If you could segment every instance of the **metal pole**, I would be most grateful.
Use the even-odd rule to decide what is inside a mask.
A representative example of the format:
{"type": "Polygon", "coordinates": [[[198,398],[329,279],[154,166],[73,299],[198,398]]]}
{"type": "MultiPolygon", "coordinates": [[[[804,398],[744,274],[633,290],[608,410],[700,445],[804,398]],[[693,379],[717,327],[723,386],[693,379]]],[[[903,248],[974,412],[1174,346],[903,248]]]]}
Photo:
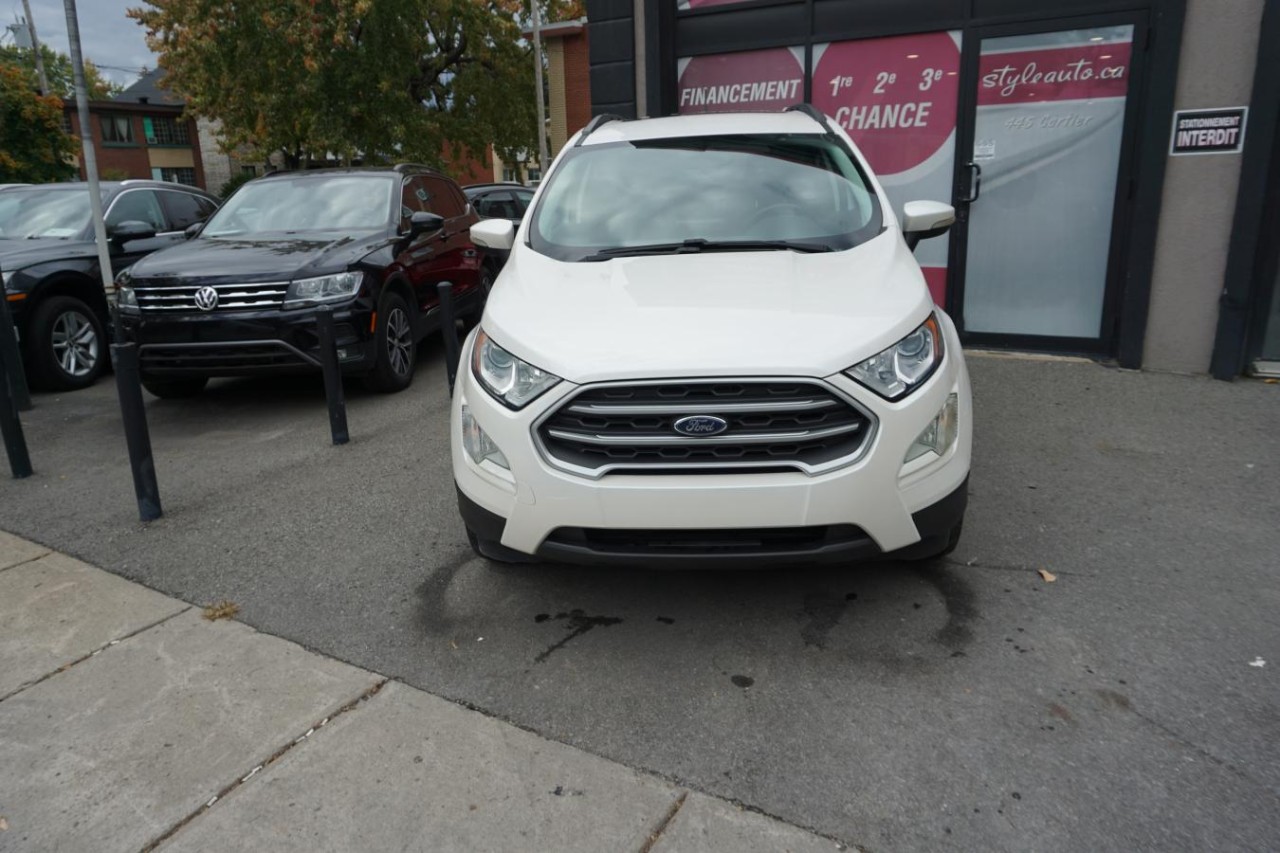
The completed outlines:
{"type": "Polygon", "coordinates": [[[539,152],[539,165],[540,175],[545,173],[549,165],[545,119],[542,48],[540,35],[541,23],[539,5],[539,0],[531,0],[532,15],[533,48],[535,64],[535,75],[539,152]]]}
{"type": "Polygon", "coordinates": [[[136,343],[117,343],[110,346],[111,353],[140,519],[144,522],[160,518],[162,511],[141,386],[138,351],[136,343]]]}
{"type": "Polygon", "coordinates": [[[333,445],[342,445],[349,441],[344,392],[338,359],[332,310],[327,306],[320,306],[316,312],[317,328],[322,369],[329,414],[332,441],[333,445]]]}
{"type": "Polygon", "coordinates": [[[32,15],[29,0],[22,0],[26,20],[32,43],[41,95],[50,95],[49,88],[34,19],[32,15]]]}
{"type": "Polygon", "coordinates": [[[10,385],[0,377],[0,430],[8,457],[12,475],[16,480],[31,476],[32,469],[17,409],[10,391],[10,385]]]}
{"type": "Polygon", "coordinates": [[[113,284],[113,275],[110,261],[95,152],[91,135],[90,118],[75,0],[64,0],[74,79],[78,118],[83,157],[90,196],[91,211],[101,277],[104,290],[110,297],[113,284]]]}
{"type": "Polygon", "coordinates": [[[446,353],[446,364],[448,385],[451,396],[455,385],[460,353],[460,347],[452,302],[452,284],[448,282],[441,282],[437,284],[437,289],[441,311],[441,331],[444,341],[446,353]]]}
{"type": "Polygon", "coordinates": [[[0,373],[0,381],[6,381],[14,402],[19,411],[29,411],[32,406],[14,325],[8,305],[7,294],[0,278],[0,365],[3,369],[0,373]]]}

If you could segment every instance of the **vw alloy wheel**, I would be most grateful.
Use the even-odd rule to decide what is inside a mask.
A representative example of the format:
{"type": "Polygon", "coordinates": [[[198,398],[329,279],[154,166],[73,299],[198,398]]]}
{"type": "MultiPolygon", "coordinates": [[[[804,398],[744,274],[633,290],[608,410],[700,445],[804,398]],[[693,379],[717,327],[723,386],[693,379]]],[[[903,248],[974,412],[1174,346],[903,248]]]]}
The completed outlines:
{"type": "Polygon", "coordinates": [[[52,328],[51,343],[56,361],[67,375],[73,377],[82,377],[88,375],[97,364],[100,354],[100,342],[95,328],[89,319],[76,310],[63,311],[55,320],[52,328]]]}
{"type": "Polygon", "coordinates": [[[399,375],[406,375],[411,369],[413,340],[410,322],[404,309],[397,307],[392,309],[387,318],[386,333],[388,360],[393,371],[399,375]]]}

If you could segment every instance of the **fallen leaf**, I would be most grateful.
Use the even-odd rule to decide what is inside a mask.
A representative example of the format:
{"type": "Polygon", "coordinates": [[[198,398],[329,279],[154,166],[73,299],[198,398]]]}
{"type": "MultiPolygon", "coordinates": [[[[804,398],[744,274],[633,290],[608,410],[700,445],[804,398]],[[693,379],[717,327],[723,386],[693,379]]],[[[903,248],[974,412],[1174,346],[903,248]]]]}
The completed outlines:
{"type": "Polygon", "coordinates": [[[0,816],[0,831],[6,831],[10,828],[6,819],[0,816]]]}
{"type": "Polygon", "coordinates": [[[223,619],[229,619],[235,616],[239,610],[239,606],[233,602],[225,599],[218,603],[204,608],[203,613],[204,618],[211,621],[223,619]]]}
{"type": "Polygon", "coordinates": [[[1057,576],[1044,568],[1041,568],[1037,570],[1043,580],[1048,583],[1056,582],[1057,576]]]}
{"type": "Polygon", "coordinates": [[[1280,384],[1280,379],[1270,378],[1263,380],[1265,384],[1280,384]]]}
{"type": "Polygon", "coordinates": [[[459,648],[456,642],[452,640],[451,639],[450,644],[451,649],[457,650],[459,648]]]}

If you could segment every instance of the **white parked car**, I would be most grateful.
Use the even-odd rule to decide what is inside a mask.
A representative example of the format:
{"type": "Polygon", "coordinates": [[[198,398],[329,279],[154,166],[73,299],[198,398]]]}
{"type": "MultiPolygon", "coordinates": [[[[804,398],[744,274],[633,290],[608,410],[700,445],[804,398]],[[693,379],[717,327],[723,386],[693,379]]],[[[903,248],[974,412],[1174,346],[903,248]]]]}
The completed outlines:
{"type": "Polygon", "coordinates": [[[934,304],[909,246],[946,231],[955,219],[951,207],[930,201],[906,204],[901,226],[867,164],[845,133],[809,107],[772,114],[719,114],[632,121],[594,119],[558,156],[521,225],[497,218],[471,226],[474,243],[510,254],[478,326],[466,340],[452,411],[452,458],[462,514],[473,548],[499,562],[538,560],[621,565],[740,566],[931,558],[956,547],[966,506],[972,429],[970,384],[952,321],[934,304]]]}

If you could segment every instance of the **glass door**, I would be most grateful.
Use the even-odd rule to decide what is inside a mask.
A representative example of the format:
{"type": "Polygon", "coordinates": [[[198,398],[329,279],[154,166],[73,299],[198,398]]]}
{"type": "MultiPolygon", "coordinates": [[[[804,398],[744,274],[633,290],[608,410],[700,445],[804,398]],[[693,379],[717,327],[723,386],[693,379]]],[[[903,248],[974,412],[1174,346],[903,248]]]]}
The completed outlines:
{"type": "Polygon", "coordinates": [[[1104,353],[1114,344],[1113,306],[1119,285],[1128,179],[1127,172],[1132,130],[1136,21],[1035,32],[980,29],[967,46],[963,125],[957,181],[956,293],[951,305],[967,341],[971,343],[1104,353]]]}

